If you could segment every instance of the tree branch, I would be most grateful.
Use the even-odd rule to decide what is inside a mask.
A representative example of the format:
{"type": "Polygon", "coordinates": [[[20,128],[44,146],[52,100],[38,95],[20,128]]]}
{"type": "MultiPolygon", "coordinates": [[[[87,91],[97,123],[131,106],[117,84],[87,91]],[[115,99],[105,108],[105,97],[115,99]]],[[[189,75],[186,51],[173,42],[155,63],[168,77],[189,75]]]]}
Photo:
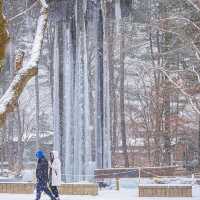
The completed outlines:
{"type": "Polygon", "coordinates": [[[194,2],[194,0],[187,0],[187,2],[189,2],[199,13],[200,9],[196,3],[200,3],[199,1],[194,2]]]}
{"type": "Polygon", "coordinates": [[[17,104],[17,102],[24,88],[27,84],[29,80],[37,74],[38,70],[38,65],[40,57],[43,42],[45,30],[46,28],[48,16],[48,9],[47,11],[48,6],[44,0],[40,0],[41,6],[42,4],[41,14],[38,20],[36,34],[35,33],[35,38],[33,44],[30,60],[26,66],[19,70],[14,79],[7,90],[5,94],[1,97],[0,102],[0,127],[2,127],[3,126],[6,119],[7,114],[14,111],[15,108],[17,104]]]}

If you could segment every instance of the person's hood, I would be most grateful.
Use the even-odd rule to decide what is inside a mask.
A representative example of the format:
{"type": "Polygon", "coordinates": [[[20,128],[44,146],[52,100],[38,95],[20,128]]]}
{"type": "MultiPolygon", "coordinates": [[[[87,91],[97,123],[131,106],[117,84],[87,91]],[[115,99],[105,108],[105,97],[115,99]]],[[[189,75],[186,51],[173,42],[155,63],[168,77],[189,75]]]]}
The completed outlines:
{"type": "Polygon", "coordinates": [[[55,159],[59,159],[59,155],[58,151],[52,151],[51,153],[53,154],[54,158],[55,159]]]}
{"type": "Polygon", "coordinates": [[[39,159],[46,157],[45,156],[44,152],[42,150],[38,150],[36,153],[36,157],[39,159]]]}

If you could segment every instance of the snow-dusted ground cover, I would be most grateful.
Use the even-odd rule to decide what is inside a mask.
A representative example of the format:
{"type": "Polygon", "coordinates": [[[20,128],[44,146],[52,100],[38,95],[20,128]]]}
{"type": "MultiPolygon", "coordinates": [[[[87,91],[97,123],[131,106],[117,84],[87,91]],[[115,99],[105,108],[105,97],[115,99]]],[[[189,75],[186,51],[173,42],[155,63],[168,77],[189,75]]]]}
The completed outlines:
{"type": "MultiPolygon", "coordinates": [[[[122,189],[121,191],[107,190],[100,191],[98,196],[62,196],[61,200],[178,200],[176,199],[185,200],[199,200],[200,196],[200,186],[194,186],[193,189],[193,197],[191,198],[147,198],[139,198],[138,195],[138,190],[136,189],[122,189]]],[[[34,195],[25,195],[5,194],[0,194],[0,199],[5,200],[32,200],[34,199],[34,195]]],[[[48,197],[44,195],[43,196],[41,200],[48,200],[48,197]]]]}

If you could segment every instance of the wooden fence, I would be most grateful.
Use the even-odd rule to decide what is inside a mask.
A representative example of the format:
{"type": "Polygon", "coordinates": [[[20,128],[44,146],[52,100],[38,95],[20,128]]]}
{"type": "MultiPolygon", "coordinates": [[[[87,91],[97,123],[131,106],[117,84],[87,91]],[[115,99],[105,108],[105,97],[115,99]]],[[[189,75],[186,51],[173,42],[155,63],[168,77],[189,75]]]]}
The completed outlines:
{"type": "Polygon", "coordinates": [[[95,172],[95,177],[98,181],[98,179],[113,178],[135,178],[139,177],[144,178],[150,177],[149,178],[160,176],[173,176],[175,175],[178,168],[179,167],[173,166],[170,166],[166,167],[162,167],[136,168],[120,168],[102,169],[96,169],[95,172]]]}

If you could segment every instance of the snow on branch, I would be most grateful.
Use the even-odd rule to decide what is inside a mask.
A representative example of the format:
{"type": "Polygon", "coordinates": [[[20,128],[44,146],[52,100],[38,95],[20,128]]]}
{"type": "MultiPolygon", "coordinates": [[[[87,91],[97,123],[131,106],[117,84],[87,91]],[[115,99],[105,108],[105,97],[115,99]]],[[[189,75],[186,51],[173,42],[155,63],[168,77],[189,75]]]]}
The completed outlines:
{"type": "MultiPolygon", "coordinates": [[[[193,0],[187,0],[187,2],[189,2],[199,13],[200,9],[196,3],[192,1],[195,1],[193,0]]],[[[196,2],[199,3],[200,3],[200,2],[196,2]]]]}
{"type": "Polygon", "coordinates": [[[39,0],[39,2],[40,2],[42,7],[46,9],[48,9],[48,4],[47,6],[46,0],[39,0]]]}
{"type": "Polygon", "coordinates": [[[42,48],[45,30],[47,25],[48,13],[48,9],[47,11],[48,6],[44,0],[40,0],[41,6],[42,4],[41,14],[38,20],[36,34],[35,33],[35,38],[33,44],[31,56],[27,66],[25,66],[18,71],[12,82],[7,90],[0,100],[0,124],[1,128],[3,126],[6,119],[7,114],[14,111],[15,108],[17,104],[19,98],[24,88],[30,79],[36,75],[37,75],[38,69],[38,65],[42,48]]]}
{"type": "Polygon", "coordinates": [[[35,2],[28,8],[20,13],[18,13],[18,14],[14,16],[7,20],[10,22],[11,22],[21,16],[25,14],[31,10],[36,6],[38,2],[37,1],[35,2]]]}
{"type": "Polygon", "coordinates": [[[195,98],[191,95],[183,88],[182,87],[182,86],[177,83],[169,76],[168,72],[164,69],[160,68],[161,72],[165,75],[170,83],[175,86],[176,89],[180,89],[179,90],[188,100],[194,111],[196,111],[199,115],[200,113],[200,111],[197,105],[195,105],[195,98]]]}

